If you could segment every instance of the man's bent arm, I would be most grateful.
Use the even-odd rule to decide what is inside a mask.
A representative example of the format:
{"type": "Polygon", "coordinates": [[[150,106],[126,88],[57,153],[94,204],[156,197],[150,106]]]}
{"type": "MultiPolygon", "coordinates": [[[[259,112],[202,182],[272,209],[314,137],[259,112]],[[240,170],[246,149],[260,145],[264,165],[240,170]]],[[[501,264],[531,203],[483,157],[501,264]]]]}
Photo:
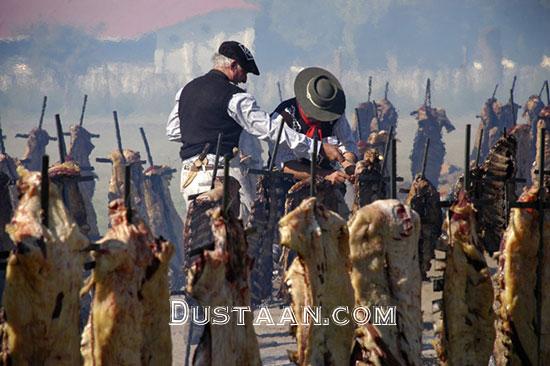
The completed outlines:
{"type": "MultiPolygon", "coordinates": [[[[284,123],[281,116],[277,116],[272,120],[267,112],[261,110],[252,96],[247,93],[238,93],[233,95],[228,106],[228,114],[242,127],[249,133],[255,136],[261,140],[267,140],[276,141],[279,124],[284,123]]],[[[296,156],[303,158],[310,158],[310,155],[313,150],[313,140],[285,125],[282,133],[280,143],[284,142],[292,149],[296,156]]],[[[321,142],[318,146],[319,151],[321,147],[321,142]]]]}

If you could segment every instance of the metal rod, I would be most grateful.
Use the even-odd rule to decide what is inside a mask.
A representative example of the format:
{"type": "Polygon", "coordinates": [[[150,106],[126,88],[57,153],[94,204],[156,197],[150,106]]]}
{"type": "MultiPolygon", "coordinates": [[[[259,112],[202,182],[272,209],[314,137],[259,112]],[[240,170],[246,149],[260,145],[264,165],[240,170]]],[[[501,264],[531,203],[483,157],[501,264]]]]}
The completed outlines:
{"type": "Polygon", "coordinates": [[[537,345],[537,354],[539,355],[538,366],[542,365],[541,355],[542,321],[542,270],[544,251],[544,207],[545,191],[544,187],[545,143],[546,128],[541,128],[538,138],[539,138],[538,177],[539,189],[538,193],[539,211],[539,244],[537,256],[536,289],[535,288],[536,306],[536,323],[537,345]]]}
{"type": "Polygon", "coordinates": [[[430,138],[427,138],[425,145],[424,153],[422,162],[421,175],[422,178],[425,178],[425,173],[427,164],[429,147],[430,143],[430,138]]]}
{"type": "Polygon", "coordinates": [[[477,143],[476,163],[476,167],[478,167],[480,162],[482,145],[483,140],[483,136],[484,130],[482,126],[480,129],[480,134],[477,143]]]}
{"type": "Polygon", "coordinates": [[[223,191],[223,195],[222,204],[223,212],[224,216],[227,215],[230,197],[229,196],[229,166],[231,157],[229,154],[225,154],[224,157],[224,170],[223,191]]]}
{"type": "Polygon", "coordinates": [[[384,99],[387,100],[388,96],[389,86],[389,82],[386,82],[385,86],[384,99]]]}
{"type": "Polygon", "coordinates": [[[40,130],[42,129],[43,121],[45,113],[47,102],[47,96],[44,96],[42,106],[41,113],[39,121],[38,128],[40,130]]]}
{"type": "Polygon", "coordinates": [[[495,99],[496,93],[499,85],[498,82],[495,86],[492,96],[491,100],[492,99],[495,99]]]}
{"type": "Polygon", "coordinates": [[[370,102],[372,90],[372,76],[369,76],[368,83],[368,95],[367,102],[370,102]]]}
{"type": "Polygon", "coordinates": [[[277,83],[278,91],[280,102],[284,101],[283,100],[281,88],[280,82],[278,81],[277,83]]]}
{"type": "Polygon", "coordinates": [[[381,174],[384,175],[385,169],[386,169],[389,151],[392,137],[393,139],[393,134],[394,126],[390,126],[390,128],[388,138],[385,145],[382,163],[381,174]]]}
{"type": "Polygon", "coordinates": [[[81,113],[79,124],[79,126],[82,126],[83,124],[85,111],[87,103],[88,96],[89,95],[85,94],[82,108],[81,113]]]}
{"type": "Polygon", "coordinates": [[[276,141],[274,147],[273,152],[270,158],[268,169],[269,171],[273,171],[273,169],[276,159],[278,151],[279,145],[284,127],[285,123],[283,119],[279,126],[277,134],[276,141]]]}
{"type": "Polygon", "coordinates": [[[60,162],[63,163],[65,162],[67,153],[66,152],[66,147],[63,134],[63,131],[59,114],[55,114],[55,118],[57,133],[58,145],[60,158],[60,162]]]}
{"type": "Polygon", "coordinates": [[[116,139],[119,152],[121,156],[122,161],[125,163],[125,158],[122,145],[121,136],[118,118],[117,111],[113,111],[113,114],[115,126],[116,139]]]}
{"type": "Polygon", "coordinates": [[[5,149],[4,138],[5,138],[3,134],[3,130],[1,124],[1,120],[0,122],[0,153],[5,154],[5,149]]]}
{"type": "Polygon", "coordinates": [[[130,224],[132,220],[132,216],[131,197],[130,192],[131,194],[131,166],[129,165],[125,165],[124,170],[125,168],[124,183],[124,202],[126,209],[126,219],[128,224],[130,224]]]}
{"type": "Polygon", "coordinates": [[[313,147],[313,151],[311,152],[310,175],[310,196],[313,197],[316,195],[316,169],[317,159],[318,137],[318,130],[316,127],[314,130],[313,147]]]}
{"type": "Polygon", "coordinates": [[[215,161],[214,163],[212,179],[211,184],[211,189],[214,189],[215,185],[215,181],[216,179],[219,162],[221,143],[223,137],[223,133],[221,131],[218,135],[216,149],[215,161]]]}
{"type": "Polygon", "coordinates": [[[378,115],[378,111],[377,104],[375,100],[373,100],[374,117],[375,117],[377,125],[377,130],[380,131],[380,120],[378,115]]]}
{"type": "Polygon", "coordinates": [[[144,130],[143,127],[140,127],[139,129],[145,146],[147,157],[149,164],[151,167],[154,166],[152,155],[150,149],[146,135],[144,130]]]}
{"type": "Polygon", "coordinates": [[[431,82],[429,77],[427,80],[425,95],[425,98],[424,105],[428,107],[431,107],[431,82]]]}
{"type": "Polygon", "coordinates": [[[42,158],[41,181],[41,191],[40,198],[42,213],[42,223],[45,227],[49,227],[49,177],[48,173],[49,165],[49,156],[44,154],[42,158]]]}
{"type": "Polygon", "coordinates": [[[359,140],[362,140],[360,122],[359,108],[355,108],[355,112],[356,120],[357,121],[356,126],[358,137],[359,140]]]}
{"type": "Polygon", "coordinates": [[[397,199],[397,188],[396,183],[397,173],[396,164],[397,166],[396,159],[396,139],[392,137],[391,144],[391,155],[392,159],[391,170],[390,179],[391,193],[391,197],[389,198],[396,199],[397,199]]]}
{"type": "Polygon", "coordinates": [[[465,192],[467,192],[469,187],[470,179],[469,175],[470,175],[469,169],[470,159],[469,161],[470,148],[471,128],[471,124],[467,124],[466,127],[465,151],[464,172],[464,188],[465,192]]]}

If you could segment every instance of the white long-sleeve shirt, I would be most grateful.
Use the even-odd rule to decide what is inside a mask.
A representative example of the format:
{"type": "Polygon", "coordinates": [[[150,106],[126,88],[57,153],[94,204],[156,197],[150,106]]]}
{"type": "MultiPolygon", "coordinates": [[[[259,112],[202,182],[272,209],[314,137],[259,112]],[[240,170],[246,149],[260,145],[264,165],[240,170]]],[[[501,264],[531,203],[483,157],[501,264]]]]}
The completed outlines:
{"type": "MultiPolygon", "coordinates": [[[[260,109],[254,97],[248,93],[244,92],[234,94],[229,102],[227,111],[229,116],[233,118],[245,131],[261,140],[268,141],[275,141],[280,123],[282,123],[282,117],[273,121],[268,113],[260,109]]],[[[313,149],[313,140],[285,125],[283,131],[280,142],[281,146],[285,146],[293,151],[295,156],[302,158],[309,158],[313,149]]],[[[182,89],[181,88],[175,96],[176,103],[169,116],[166,127],[166,133],[169,140],[181,142],[180,122],[178,112],[179,101],[182,89]]],[[[318,152],[321,147],[319,143],[318,152]]]]}

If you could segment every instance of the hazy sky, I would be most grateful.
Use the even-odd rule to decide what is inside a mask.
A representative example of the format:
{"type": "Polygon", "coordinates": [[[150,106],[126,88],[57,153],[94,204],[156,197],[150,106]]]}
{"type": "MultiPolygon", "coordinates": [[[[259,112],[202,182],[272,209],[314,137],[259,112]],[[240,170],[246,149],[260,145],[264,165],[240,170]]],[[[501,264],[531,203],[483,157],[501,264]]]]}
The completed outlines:
{"type": "Polygon", "coordinates": [[[169,26],[197,15],[201,15],[216,10],[236,8],[252,8],[255,6],[241,0],[109,0],[1,0],[0,5],[0,38],[12,38],[18,36],[31,25],[41,23],[67,25],[81,28],[106,38],[134,38],[162,27],[169,26]]]}

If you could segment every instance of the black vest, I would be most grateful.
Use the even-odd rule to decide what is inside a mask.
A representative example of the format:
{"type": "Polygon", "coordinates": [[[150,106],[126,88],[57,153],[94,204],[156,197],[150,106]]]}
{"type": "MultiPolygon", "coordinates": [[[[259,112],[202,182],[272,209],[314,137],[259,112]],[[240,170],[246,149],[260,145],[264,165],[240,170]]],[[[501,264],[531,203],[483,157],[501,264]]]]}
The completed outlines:
{"type": "MultiPolygon", "coordinates": [[[[284,101],[280,103],[273,113],[280,113],[285,110],[293,117],[293,122],[287,122],[287,124],[296,131],[300,133],[305,135],[309,129],[309,127],[303,120],[299,112],[297,103],[296,98],[292,98],[284,101]]],[[[323,137],[333,136],[333,129],[336,119],[335,121],[325,122],[319,124],[319,128],[323,137]]],[[[331,165],[329,161],[325,159],[321,159],[318,162],[319,166],[326,169],[332,169],[331,165]]],[[[305,164],[310,164],[310,160],[303,158],[299,160],[305,164]]]]}
{"type": "Polygon", "coordinates": [[[180,122],[180,128],[183,144],[180,150],[180,157],[184,160],[200,154],[207,142],[211,144],[208,153],[215,153],[218,133],[222,131],[223,135],[220,152],[222,156],[232,152],[233,147],[238,146],[240,134],[243,128],[228,115],[227,110],[229,102],[234,94],[245,91],[231,83],[221,71],[211,70],[210,72],[189,82],[183,89],[180,96],[178,110],[180,122]]]}

